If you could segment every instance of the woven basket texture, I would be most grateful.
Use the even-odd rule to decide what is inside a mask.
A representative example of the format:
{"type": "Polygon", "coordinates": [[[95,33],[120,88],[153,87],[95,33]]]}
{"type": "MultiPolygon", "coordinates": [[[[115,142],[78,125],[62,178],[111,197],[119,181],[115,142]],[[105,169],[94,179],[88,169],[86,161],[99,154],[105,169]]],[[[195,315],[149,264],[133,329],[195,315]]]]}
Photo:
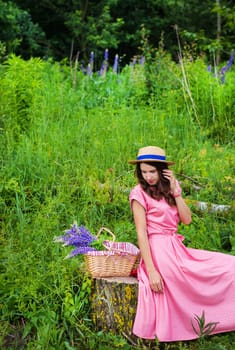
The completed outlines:
{"type": "Polygon", "coordinates": [[[85,254],[84,255],[85,262],[87,271],[90,273],[93,278],[102,277],[118,277],[116,276],[125,277],[130,276],[132,270],[139,256],[139,250],[134,244],[127,242],[115,242],[115,235],[108,229],[103,227],[98,231],[97,238],[103,229],[108,232],[112,235],[113,241],[106,240],[102,243],[107,250],[97,251],[91,251],[85,254]]]}

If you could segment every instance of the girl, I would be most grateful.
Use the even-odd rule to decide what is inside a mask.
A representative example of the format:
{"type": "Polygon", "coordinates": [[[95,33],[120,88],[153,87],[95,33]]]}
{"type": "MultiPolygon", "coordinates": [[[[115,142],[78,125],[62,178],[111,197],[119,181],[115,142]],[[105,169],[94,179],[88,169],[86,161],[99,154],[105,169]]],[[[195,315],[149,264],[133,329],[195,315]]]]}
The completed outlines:
{"type": "Polygon", "coordinates": [[[235,330],[235,257],[230,255],[217,252],[188,248],[182,243],[184,237],[177,233],[177,227],[179,223],[190,224],[191,220],[191,211],[183,199],[180,186],[173,173],[168,167],[174,163],[166,160],[165,151],[159,147],[148,146],[140,149],[136,159],[128,162],[136,165],[136,172],[138,183],[132,190],[130,194],[130,202],[133,213],[141,256],[138,272],[139,287],[137,311],[133,328],[133,333],[139,337],[147,339],[153,339],[157,337],[159,341],[174,341],[194,339],[198,337],[199,330],[195,321],[195,317],[205,317],[205,323],[211,323],[210,334],[231,331],[235,330]]]}

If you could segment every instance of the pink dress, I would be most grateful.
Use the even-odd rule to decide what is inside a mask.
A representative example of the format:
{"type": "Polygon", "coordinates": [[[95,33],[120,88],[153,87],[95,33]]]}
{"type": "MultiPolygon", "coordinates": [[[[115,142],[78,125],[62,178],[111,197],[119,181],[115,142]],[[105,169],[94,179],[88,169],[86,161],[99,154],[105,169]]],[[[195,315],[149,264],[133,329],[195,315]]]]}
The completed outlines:
{"type": "Polygon", "coordinates": [[[141,261],[138,270],[139,289],[137,310],[133,329],[133,333],[141,338],[150,339],[157,339],[164,342],[196,339],[198,336],[192,327],[192,323],[198,329],[195,319],[195,315],[201,317],[204,311],[206,324],[210,322],[219,322],[212,334],[231,331],[235,330],[235,257],[228,254],[203,250],[188,248],[182,243],[184,237],[177,233],[177,226],[179,222],[179,218],[176,207],[170,207],[164,199],[158,201],[148,196],[138,184],[130,193],[130,203],[134,198],[146,209],[147,229],[153,260],[164,281],[164,293],[153,292],[150,287],[144,262],[141,261]]]}

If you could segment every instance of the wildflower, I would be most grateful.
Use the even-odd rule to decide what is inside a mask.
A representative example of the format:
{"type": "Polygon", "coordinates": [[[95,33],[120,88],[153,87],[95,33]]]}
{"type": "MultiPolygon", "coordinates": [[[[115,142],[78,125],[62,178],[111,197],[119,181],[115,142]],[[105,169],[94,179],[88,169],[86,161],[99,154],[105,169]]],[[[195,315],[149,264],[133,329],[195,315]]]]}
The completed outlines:
{"type": "Polygon", "coordinates": [[[113,68],[113,72],[116,73],[118,72],[118,60],[119,58],[117,53],[115,56],[115,58],[113,68]]]}
{"type": "Polygon", "coordinates": [[[105,72],[104,63],[102,63],[99,73],[99,76],[102,76],[104,73],[105,72]]]}
{"type": "Polygon", "coordinates": [[[78,227],[76,221],[71,227],[70,229],[65,231],[64,239],[65,245],[66,245],[87,246],[91,244],[95,239],[96,241],[96,237],[94,236],[83,226],[78,227]]]}
{"type": "Polygon", "coordinates": [[[105,76],[108,69],[108,58],[109,54],[108,49],[105,49],[104,56],[104,61],[102,63],[101,70],[100,68],[99,75],[102,76],[104,75],[105,76]]]}
{"type": "Polygon", "coordinates": [[[87,67],[87,75],[90,76],[92,75],[92,68],[90,62],[87,67]]]}
{"type": "Polygon", "coordinates": [[[234,59],[234,52],[232,51],[229,59],[226,65],[223,67],[222,68],[220,72],[221,76],[221,82],[224,83],[225,79],[225,74],[231,67],[233,63],[234,59]]]}
{"type": "Polygon", "coordinates": [[[145,57],[143,56],[142,55],[139,59],[139,64],[142,65],[143,65],[145,61],[145,57]]]}
{"type": "Polygon", "coordinates": [[[93,70],[94,64],[94,52],[92,51],[90,55],[90,62],[91,70],[93,70]]]}
{"type": "Polygon", "coordinates": [[[134,56],[132,62],[130,64],[131,66],[135,66],[137,62],[137,60],[136,56],[134,56]]]}
{"type": "Polygon", "coordinates": [[[105,49],[104,56],[104,60],[107,61],[108,61],[108,58],[109,54],[108,49],[105,49]]]}
{"type": "Polygon", "coordinates": [[[68,259],[73,257],[77,255],[78,254],[84,254],[90,251],[95,251],[96,249],[96,248],[88,246],[84,246],[76,248],[69,253],[64,259],[68,259]]]}
{"type": "Polygon", "coordinates": [[[76,247],[68,256],[68,257],[72,257],[78,254],[83,254],[88,251],[93,250],[97,250],[93,247],[90,247],[92,243],[98,239],[90,233],[84,226],[80,226],[78,227],[76,222],[74,222],[69,230],[65,230],[65,234],[60,236],[55,237],[53,241],[63,243],[63,246],[72,246],[76,247]]]}

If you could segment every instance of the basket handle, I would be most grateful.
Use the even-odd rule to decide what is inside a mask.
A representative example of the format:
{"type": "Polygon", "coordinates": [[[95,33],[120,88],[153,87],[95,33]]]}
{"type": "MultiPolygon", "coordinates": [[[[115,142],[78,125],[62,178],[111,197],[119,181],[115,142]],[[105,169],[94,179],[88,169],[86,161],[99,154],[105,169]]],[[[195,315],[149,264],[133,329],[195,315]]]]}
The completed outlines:
{"type": "Polygon", "coordinates": [[[105,227],[101,227],[98,232],[96,236],[98,238],[102,231],[106,231],[107,232],[112,236],[113,242],[116,240],[116,237],[113,232],[109,230],[109,229],[105,227]]]}

